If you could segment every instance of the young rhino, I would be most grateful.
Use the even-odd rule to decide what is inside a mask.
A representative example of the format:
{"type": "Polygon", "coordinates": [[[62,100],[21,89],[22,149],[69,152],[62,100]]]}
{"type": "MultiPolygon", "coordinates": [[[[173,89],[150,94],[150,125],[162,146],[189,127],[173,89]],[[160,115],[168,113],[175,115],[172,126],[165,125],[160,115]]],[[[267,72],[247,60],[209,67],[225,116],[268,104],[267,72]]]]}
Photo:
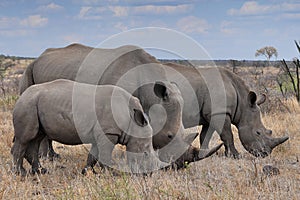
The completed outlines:
{"type": "Polygon", "coordinates": [[[46,136],[55,141],[69,145],[74,145],[91,143],[92,145],[84,172],[89,167],[93,168],[98,159],[101,166],[111,166],[111,156],[114,146],[118,143],[126,146],[127,152],[127,161],[130,171],[134,173],[147,172],[163,167],[162,164],[155,155],[152,144],[152,129],[145,115],[138,99],[132,96],[123,89],[115,86],[108,85],[98,86],[74,82],[69,80],[60,79],[55,81],[32,86],[25,91],[20,97],[15,106],[13,113],[13,123],[15,132],[14,143],[11,151],[16,172],[24,176],[27,173],[23,166],[23,157],[32,165],[32,173],[45,173],[46,169],[42,168],[39,162],[38,155],[39,146],[42,139],[46,136]]]}

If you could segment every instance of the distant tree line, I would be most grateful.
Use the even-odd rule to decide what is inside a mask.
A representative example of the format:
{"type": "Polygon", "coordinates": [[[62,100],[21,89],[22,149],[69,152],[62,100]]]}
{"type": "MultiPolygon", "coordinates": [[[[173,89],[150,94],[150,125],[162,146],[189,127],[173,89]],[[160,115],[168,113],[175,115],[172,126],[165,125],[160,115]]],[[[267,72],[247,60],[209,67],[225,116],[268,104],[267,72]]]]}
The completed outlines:
{"type": "Polygon", "coordinates": [[[0,55],[0,60],[7,59],[9,59],[13,61],[18,60],[29,60],[34,59],[36,58],[28,57],[16,56],[12,56],[1,54],[0,55]]]}
{"type": "MultiPolygon", "coordinates": [[[[252,67],[250,66],[265,67],[270,66],[277,67],[279,68],[282,64],[282,62],[281,61],[277,61],[257,60],[238,60],[234,59],[222,60],[185,60],[167,59],[159,59],[159,61],[163,63],[170,62],[181,64],[189,66],[191,65],[198,66],[208,66],[215,65],[219,67],[252,67]]],[[[293,61],[285,61],[289,64],[293,61]]]]}

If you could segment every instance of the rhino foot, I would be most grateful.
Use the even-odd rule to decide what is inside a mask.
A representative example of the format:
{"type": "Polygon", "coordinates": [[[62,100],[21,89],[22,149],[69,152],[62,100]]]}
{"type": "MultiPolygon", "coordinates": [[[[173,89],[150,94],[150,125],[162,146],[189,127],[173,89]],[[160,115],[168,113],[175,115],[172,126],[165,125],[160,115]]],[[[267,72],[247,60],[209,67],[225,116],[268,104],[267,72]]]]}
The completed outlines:
{"type": "Polygon", "coordinates": [[[236,159],[240,159],[240,154],[238,152],[234,153],[231,153],[225,152],[225,156],[228,157],[236,159]]]}
{"type": "Polygon", "coordinates": [[[48,157],[49,155],[49,160],[52,161],[55,159],[60,159],[61,158],[60,154],[57,154],[57,153],[53,151],[49,151],[48,157]]]}
{"type": "Polygon", "coordinates": [[[240,154],[238,152],[237,154],[233,154],[233,158],[236,159],[240,159],[240,154]]]}
{"type": "Polygon", "coordinates": [[[225,146],[225,156],[228,157],[233,157],[234,159],[238,159],[240,158],[240,154],[239,153],[234,146],[229,147],[229,148],[225,146]]]}
{"type": "Polygon", "coordinates": [[[22,175],[20,176],[25,177],[27,175],[27,171],[22,167],[18,168],[15,167],[11,170],[17,175],[22,175]]]}
{"type": "Polygon", "coordinates": [[[37,168],[39,169],[32,169],[31,173],[32,175],[39,174],[46,174],[47,173],[47,169],[45,168],[39,168],[41,169],[37,168]]]}
{"type": "Polygon", "coordinates": [[[92,167],[87,167],[83,168],[81,173],[84,175],[87,175],[89,171],[93,171],[91,172],[95,175],[99,174],[93,169],[95,168],[92,167]]]}

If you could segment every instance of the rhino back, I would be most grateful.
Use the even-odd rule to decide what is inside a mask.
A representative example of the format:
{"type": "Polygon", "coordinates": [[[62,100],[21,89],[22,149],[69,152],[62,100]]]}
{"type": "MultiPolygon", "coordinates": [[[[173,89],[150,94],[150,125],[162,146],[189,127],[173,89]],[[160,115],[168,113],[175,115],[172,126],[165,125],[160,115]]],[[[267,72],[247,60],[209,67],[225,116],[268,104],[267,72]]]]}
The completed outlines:
{"type": "Polygon", "coordinates": [[[94,48],[78,44],[73,44],[63,48],[56,48],[48,49],[43,53],[33,62],[32,71],[33,84],[43,83],[62,78],[63,79],[75,80],[79,82],[97,84],[103,74],[103,79],[111,80],[113,78],[112,73],[124,73],[129,69],[141,64],[152,62],[158,62],[155,58],[151,56],[138,47],[132,46],[124,46],[114,49],[106,49],[94,48]]]}
{"type": "Polygon", "coordinates": [[[27,68],[27,72],[23,77],[24,81],[20,83],[21,93],[28,87],[33,84],[37,84],[52,81],[58,79],[67,79],[79,82],[102,85],[103,84],[108,84],[117,85],[121,87],[140,98],[143,105],[148,103],[150,107],[154,102],[158,102],[160,100],[152,93],[148,91],[153,91],[153,85],[156,80],[167,80],[163,66],[152,56],[139,47],[127,45],[114,49],[107,49],[93,48],[78,44],[73,44],[63,48],[54,48],[48,49],[27,68]],[[140,88],[138,88],[145,83],[151,83],[140,88]],[[25,81],[25,80],[30,78],[31,81],[25,81]],[[146,67],[139,68],[141,65],[146,67]],[[126,73],[130,71],[132,73],[126,73]]]}
{"type": "Polygon", "coordinates": [[[52,81],[58,79],[64,79],[75,80],[77,72],[82,62],[85,58],[92,50],[92,48],[77,44],[73,44],[64,48],[50,49],[46,50],[42,55],[35,60],[33,65],[32,76],[35,84],[37,84],[52,81]]]}
{"type": "Polygon", "coordinates": [[[51,139],[66,144],[73,144],[90,143],[94,142],[94,136],[92,133],[95,131],[96,125],[99,121],[101,128],[97,133],[113,133],[117,134],[120,133],[120,129],[114,120],[111,105],[111,97],[114,90],[116,94],[114,97],[119,106],[115,114],[121,116],[123,127],[127,127],[130,119],[128,108],[128,103],[132,97],[129,93],[122,89],[114,86],[99,86],[73,82],[68,80],[56,80],[51,82],[34,85],[27,89],[21,96],[16,105],[15,112],[16,119],[20,119],[20,116],[26,116],[25,121],[18,127],[26,127],[26,120],[28,119],[40,124],[40,129],[51,139]]]}
{"type": "MultiPolygon", "coordinates": [[[[178,83],[184,99],[183,122],[186,127],[191,127],[196,125],[205,123],[209,121],[212,115],[219,114],[228,114],[234,118],[238,111],[238,105],[241,100],[241,98],[249,92],[248,88],[240,78],[234,74],[223,68],[197,68],[171,63],[167,63],[166,65],[177,72],[182,75],[181,80],[173,77],[173,81],[178,83]],[[193,91],[186,89],[186,85],[182,85],[183,80],[184,78],[193,89],[193,91]],[[194,103],[190,98],[194,95],[189,92],[196,93],[197,103],[194,103]],[[195,106],[199,106],[196,109],[195,106]]],[[[170,71],[169,76],[173,76],[174,76],[174,72],[170,71]]]]}

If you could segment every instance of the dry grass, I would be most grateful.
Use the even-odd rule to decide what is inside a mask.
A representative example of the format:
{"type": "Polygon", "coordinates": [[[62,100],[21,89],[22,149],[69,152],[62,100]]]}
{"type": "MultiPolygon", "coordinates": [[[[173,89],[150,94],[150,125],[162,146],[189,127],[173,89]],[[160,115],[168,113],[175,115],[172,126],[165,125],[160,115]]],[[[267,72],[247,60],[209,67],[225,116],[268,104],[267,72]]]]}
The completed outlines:
{"type": "MultiPolygon", "coordinates": [[[[254,158],[243,149],[235,133],[236,145],[242,155],[242,159],[236,160],[224,157],[223,150],[218,154],[199,162],[193,163],[186,169],[177,171],[158,171],[147,177],[122,174],[116,176],[108,172],[102,172],[97,168],[99,175],[88,174],[86,177],[81,175],[81,169],[85,164],[87,149],[83,146],[67,146],[56,143],[55,148],[60,153],[62,158],[53,162],[45,160],[42,161],[43,166],[49,169],[49,173],[45,175],[29,175],[23,179],[11,172],[11,160],[10,149],[12,145],[13,131],[11,109],[5,109],[0,115],[0,198],[5,199],[300,199],[300,165],[299,161],[300,147],[300,107],[295,101],[291,100],[284,103],[290,108],[291,113],[277,113],[263,117],[264,122],[267,127],[272,128],[275,136],[289,135],[290,140],[274,150],[271,156],[263,159],[254,158]],[[278,167],[280,171],[280,175],[268,177],[263,174],[262,167],[268,164],[278,167]]],[[[219,140],[219,136],[214,136],[215,142],[219,140]]],[[[26,169],[29,169],[29,165],[25,164],[26,169]]],[[[117,152],[115,156],[121,156],[117,152]]]]}
{"type": "MultiPolygon", "coordinates": [[[[29,175],[23,179],[11,172],[12,160],[10,150],[12,145],[13,131],[11,111],[17,95],[8,96],[0,99],[0,199],[300,199],[300,164],[299,160],[300,154],[300,107],[295,100],[289,100],[282,103],[289,109],[291,113],[276,111],[262,117],[266,127],[271,128],[275,136],[289,135],[290,139],[284,144],[276,148],[270,156],[263,159],[255,158],[245,151],[238,139],[235,129],[235,143],[242,156],[239,160],[224,157],[223,148],[218,154],[201,161],[190,164],[187,169],[176,171],[158,171],[147,177],[133,176],[127,174],[113,175],[109,172],[102,172],[97,167],[98,175],[89,174],[85,176],[81,176],[81,169],[85,165],[87,153],[87,146],[68,146],[55,143],[55,149],[61,155],[61,159],[52,161],[42,160],[42,165],[48,169],[49,173],[44,175],[29,175]],[[268,177],[263,174],[262,169],[267,164],[279,167],[280,175],[268,177]]],[[[120,148],[115,153],[116,158],[124,157],[120,148]]],[[[219,136],[214,135],[212,145],[219,143],[219,136]]],[[[19,69],[23,69],[28,63],[19,62],[19,69]]],[[[16,73],[12,70],[7,73],[12,76],[16,73]]],[[[31,168],[25,161],[26,170],[31,168]]],[[[194,145],[199,145],[198,141],[194,141],[194,145]]]]}

